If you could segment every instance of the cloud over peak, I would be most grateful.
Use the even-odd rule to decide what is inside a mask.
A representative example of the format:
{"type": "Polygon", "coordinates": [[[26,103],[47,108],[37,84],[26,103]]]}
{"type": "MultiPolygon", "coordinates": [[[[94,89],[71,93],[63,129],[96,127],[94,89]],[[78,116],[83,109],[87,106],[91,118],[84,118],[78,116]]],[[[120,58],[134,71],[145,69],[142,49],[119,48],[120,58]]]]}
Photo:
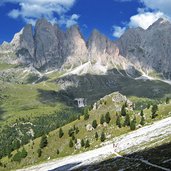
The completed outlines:
{"type": "Polygon", "coordinates": [[[2,0],[0,3],[0,4],[11,3],[18,4],[18,9],[14,9],[10,11],[8,15],[12,18],[16,19],[17,18],[22,18],[25,22],[35,24],[35,21],[39,18],[43,18],[41,17],[47,18],[50,22],[54,23],[55,22],[59,22],[67,26],[69,26],[73,24],[76,24],[79,17],[78,16],[80,15],[74,14],[68,17],[66,14],[72,7],[75,4],[76,0],[26,0],[2,0]]]}
{"type": "MultiPolygon", "coordinates": [[[[164,18],[171,19],[171,9],[170,11],[171,4],[171,0],[156,0],[158,1],[150,0],[138,0],[145,6],[142,8],[138,8],[137,10],[137,14],[130,17],[129,23],[128,21],[123,28],[118,26],[113,27],[114,29],[113,36],[115,37],[119,37],[123,34],[126,29],[127,28],[142,27],[140,28],[146,29],[156,21],[160,18],[164,18]],[[121,34],[118,34],[118,30],[119,32],[121,34]]],[[[121,0],[121,2],[130,1],[132,0],[121,0]]]]}

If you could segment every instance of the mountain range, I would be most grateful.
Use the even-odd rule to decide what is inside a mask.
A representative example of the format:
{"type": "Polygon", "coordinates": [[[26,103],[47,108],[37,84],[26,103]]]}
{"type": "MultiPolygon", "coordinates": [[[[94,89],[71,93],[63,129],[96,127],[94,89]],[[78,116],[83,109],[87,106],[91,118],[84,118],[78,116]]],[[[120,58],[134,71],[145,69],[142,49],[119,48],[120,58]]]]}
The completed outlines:
{"type": "Polygon", "coordinates": [[[31,66],[40,71],[51,71],[55,70],[70,71],[77,67],[82,66],[81,73],[77,72],[77,74],[93,72],[98,74],[105,73],[109,70],[114,68],[120,70],[125,70],[130,77],[136,70],[143,75],[153,75],[157,73],[165,79],[171,79],[171,33],[171,24],[168,20],[160,18],[146,30],[139,28],[134,28],[128,29],[117,41],[112,41],[102,34],[97,29],[93,30],[87,42],[83,37],[78,26],[74,25],[65,31],[61,30],[58,25],[53,25],[45,19],[38,20],[34,28],[30,24],[25,26],[20,32],[15,34],[14,37],[10,43],[4,42],[0,47],[0,60],[10,64],[21,64],[25,66],[31,66]]]}

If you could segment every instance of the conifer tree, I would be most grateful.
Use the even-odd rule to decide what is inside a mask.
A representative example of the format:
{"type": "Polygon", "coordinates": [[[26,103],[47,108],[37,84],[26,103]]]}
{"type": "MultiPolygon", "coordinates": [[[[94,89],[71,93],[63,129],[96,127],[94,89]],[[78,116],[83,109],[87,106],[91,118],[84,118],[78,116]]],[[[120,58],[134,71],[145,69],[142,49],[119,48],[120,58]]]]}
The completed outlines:
{"type": "Polygon", "coordinates": [[[121,110],[121,114],[122,116],[126,116],[126,106],[125,105],[127,104],[123,104],[121,110]]]}
{"type": "Polygon", "coordinates": [[[21,156],[22,158],[26,158],[28,153],[27,152],[24,147],[21,152],[21,156]]]}
{"type": "Polygon", "coordinates": [[[136,117],[133,117],[135,118],[131,121],[130,126],[131,131],[132,130],[135,130],[136,128],[136,117]]]}
{"type": "Polygon", "coordinates": [[[95,135],[95,139],[98,140],[98,133],[96,131],[95,135]]]}
{"type": "Polygon", "coordinates": [[[110,114],[108,111],[105,116],[105,120],[107,124],[108,123],[109,124],[111,119],[110,114]]]}
{"type": "Polygon", "coordinates": [[[145,124],[145,120],[144,116],[141,116],[141,119],[140,124],[143,126],[145,124]]]}
{"type": "Polygon", "coordinates": [[[81,147],[84,147],[85,145],[84,139],[82,139],[81,142],[81,147]]]}
{"type": "Polygon", "coordinates": [[[92,126],[95,130],[97,126],[97,121],[95,119],[92,123],[92,126]]]}
{"type": "Polygon", "coordinates": [[[124,125],[125,126],[130,126],[130,115],[127,113],[125,118],[124,125]]]}
{"type": "Polygon", "coordinates": [[[38,157],[41,157],[42,153],[41,149],[39,147],[38,151],[37,149],[38,157]]]}
{"type": "Polygon", "coordinates": [[[157,116],[156,112],[158,111],[158,105],[156,104],[155,103],[152,107],[151,111],[152,113],[152,119],[153,119],[157,116]]]}
{"type": "Polygon", "coordinates": [[[166,104],[169,104],[170,100],[170,98],[168,96],[166,99],[166,104]]]}
{"type": "Polygon", "coordinates": [[[88,120],[89,119],[89,115],[90,114],[86,113],[84,115],[84,120],[88,120]]]}
{"type": "Polygon", "coordinates": [[[59,138],[62,138],[64,134],[63,130],[62,129],[61,127],[59,130],[59,138]]]}
{"type": "Polygon", "coordinates": [[[70,139],[69,143],[69,147],[72,148],[74,145],[72,139],[70,139]]]}
{"type": "Polygon", "coordinates": [[[104,115],[102,115],[100,119],[100,124],[103,124],[105,121],[104,115]]]}
{"type": "Polygon", "coordinates": [[[140,115],[143,116],[144,116],[144,114],[143,110],[141,110],[140,115]]]}
{"type": "Polygon", "coordinates": [[[102,143],[103,142],[104,142],[106,138],[105,135],[104,131],[103,133],[102,131],[100,139],[102,143]]]}
{"type": "Polygon", "coordinates": [[[121,123],[121,119],[119,114],[117,114],[116,117],[116,124],[120,129],[122,127],[121,123]]]}
{"type": "Polygon", "coordinates": [[[90,147],[90,145],[89,140],[86,140],[85,147],[86,148],[90,147]]]}
{"type": "Polygon", "coordinates": [[[77,126],[75,132],[77,135],[79,132],[79,128],[77,126]]]}
{"type": "Polygon", "coordinates": [[[47,140],[47,136],[45,135],[43,135],[40,142],[40,147],[41,149],[47,146],[48,142],[47,140]]]}

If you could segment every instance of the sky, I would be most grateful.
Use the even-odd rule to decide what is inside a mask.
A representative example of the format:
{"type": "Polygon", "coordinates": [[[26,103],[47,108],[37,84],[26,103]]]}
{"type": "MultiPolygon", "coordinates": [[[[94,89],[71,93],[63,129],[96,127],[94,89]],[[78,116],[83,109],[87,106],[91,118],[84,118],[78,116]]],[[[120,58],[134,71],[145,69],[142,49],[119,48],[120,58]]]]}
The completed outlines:
{"type": "Polygon", "coordinates": [[[81,31],[84,37],[87,39],[91,33],[93,29],[96,29],[108,37],[113,40],[118,38],[129,28],[140,27],[146,29],[155,21],[162,17],[171,20],[171,0],[0,0],[0,44],[4,41],[11,41],[15,33],[19,32],[26,24],[30,23],[34,26],[37,19],[41,18],[45,18],[53,24],[56,23],[61,26],[62,29],[66,29],[76,24],[79,25],[81,31]]]}

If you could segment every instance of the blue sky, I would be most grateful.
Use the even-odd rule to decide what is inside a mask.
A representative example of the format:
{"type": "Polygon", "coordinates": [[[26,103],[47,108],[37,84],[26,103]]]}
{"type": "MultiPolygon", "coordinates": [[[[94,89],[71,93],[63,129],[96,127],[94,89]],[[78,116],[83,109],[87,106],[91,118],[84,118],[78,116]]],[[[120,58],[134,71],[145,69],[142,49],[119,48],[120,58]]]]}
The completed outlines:
{"type": "Polygon", "coordinates": [[[145,29],[149,26],[159,18],[162,17],[166,18],[170,20],[171,14],[171,0],[1,0],[0,3],[0,43],[4,41],[10,41],[15,33],[21,30],[26,23],[30,23],[34,25],[37,19],[43,17],[48,18],[46,19],[53,23],[57,23],[64,29],[71,26],[71,25],[78,24],[83,34],[87,39],[91,32],[95,28],[104,34],[112,39],[115,39],[121,36],[127,28],[137,27],[141,27],[145,29]]]}

